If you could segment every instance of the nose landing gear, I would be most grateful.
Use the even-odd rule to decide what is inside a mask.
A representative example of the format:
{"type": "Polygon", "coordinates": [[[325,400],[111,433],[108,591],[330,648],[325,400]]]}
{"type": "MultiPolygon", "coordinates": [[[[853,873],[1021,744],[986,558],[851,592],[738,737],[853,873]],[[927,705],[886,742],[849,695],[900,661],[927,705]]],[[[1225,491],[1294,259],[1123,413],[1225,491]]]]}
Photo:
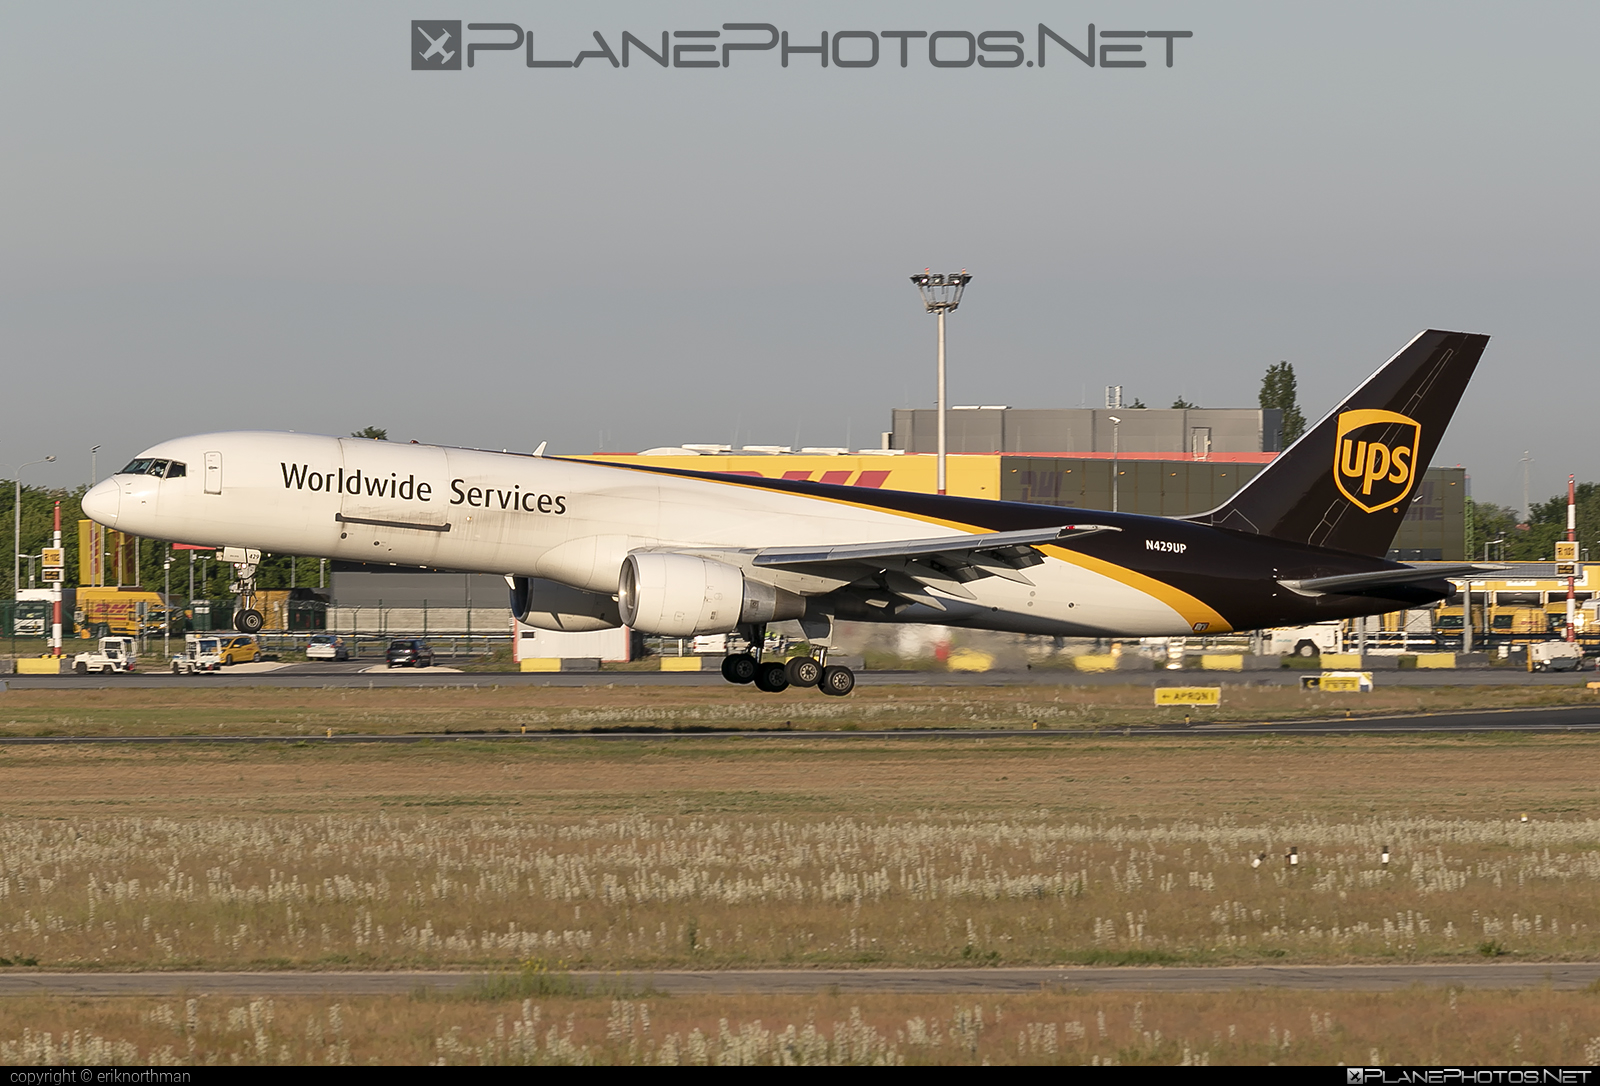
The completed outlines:
{"type": "Polygon", "coordinates": [[[264,616],[255,607],[256,577],[261,557],[260,550],[228,547],[221,550],[220,558],[234,565],[236,578],[229,586],[229,591],[238,596],[238,607],[233,617],[234,626],[240,633],[257,634],[264,626],[264,616]]]}

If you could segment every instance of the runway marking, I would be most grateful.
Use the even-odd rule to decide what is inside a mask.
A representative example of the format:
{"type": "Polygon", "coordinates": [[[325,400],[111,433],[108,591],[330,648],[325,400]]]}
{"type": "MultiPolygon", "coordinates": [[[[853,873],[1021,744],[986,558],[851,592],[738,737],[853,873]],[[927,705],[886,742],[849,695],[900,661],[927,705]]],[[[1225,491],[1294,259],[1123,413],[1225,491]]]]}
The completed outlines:
{"type": "MultiPolygon", "coordinates": [[[[656,990],[670,995],[811,993],[827,989],[855,992],[913,993],[1075,991],[1219,992],[1267,988],[1332,991],[1386,991],[1415,986],[1508,989],[1548,986],[1561,990],[1581,989],[1600,981],[1600,963],[1458,963],[1393,965],[1178,967],[1066,967],[914,969],[863,969],[574,972],[572,977],[604,989],[656,990]]],[[[0,975],[0,996],[37,996],[43,994],[108,997],[142,995],[407,995],[423,987],[447,992],[464,988],[487,976],[481,972],[197,972],[75,973],[9,971],[0,975]]]]}
{"type": "Polygon", "coordinates": [[[1357,719],[1312,720],[1289,722],[1211,722],[1188,726],[1174,723],[1075,729],[901,729],[862,731],[785,729],[695,730],[678,731],[645,727],[596,730],[576,730],[366,734],[205,736],[201,735],[0,736],[0,745],[125,744],[407,743],[481,741],[547,742],[581,740],[618,741],[669,741],[713,739],[828,740],[991,739],[1020,738],[1056,740],[1146,736],[1232,737],[1257,735],[1464,734],[1507,732],[1600,732],[1600,707],[1557,706],[1553,707],[1498,709],[1466,712],[1395,715],[1357,719]]]}

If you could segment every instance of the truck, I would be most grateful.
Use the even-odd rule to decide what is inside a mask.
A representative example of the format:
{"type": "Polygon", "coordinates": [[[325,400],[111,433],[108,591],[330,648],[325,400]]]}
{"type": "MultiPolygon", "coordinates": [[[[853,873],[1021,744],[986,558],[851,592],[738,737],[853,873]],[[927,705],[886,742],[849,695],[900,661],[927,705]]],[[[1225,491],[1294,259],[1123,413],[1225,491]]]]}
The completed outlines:
{"type": "Polygon", "coordinates": [[[1575,671],[1581,669],[1583,658],[1583,649],[1579,643],[1562,640],[1555,640],[1532,644],[1528,651],[1529,669],[1541,671],[1575,671]]]}
{"type": "Polygon", "coordinates": [[[173,656],[170,666],[174,675],[221,671],[222,664],[221,649],[223,640],[219,636],[202,634],[190,634],[186,636],[183,653],[173,656]]]}
{"type": "Polygon", "coordinates": [[[95,633],[133,637],[163,635],[177,616],[171,611],[158,593],[135,588],[101,587],[80,587],[76,594],[76,609],[77,623],[84,636],[91,636],[95,633]]]}
{"type": "Polygon", "coordinates": [[[1276,628],[1263,632],[1268,635],[1266,653],[1310,658],[1325,653],[1338,653],[1342,651],[1343,639],[1342,623],[1338,620],[1301,626],[1276,628]]]}
{"type": "Polygon", "coordinates": [[[73,659],[73,670],[77,675],[124,673],[135,671],[137,663],[136,641],[133,637],[108,636],[99,638],[96,650],[76,654],[73,659]]]}
{"type": "Polygon", "coordinates": [[[49,637],[51,632],[55,592],[55,588],[25,588],[17,591],[14,624],[14,634],[19,637],[49,637]]]}

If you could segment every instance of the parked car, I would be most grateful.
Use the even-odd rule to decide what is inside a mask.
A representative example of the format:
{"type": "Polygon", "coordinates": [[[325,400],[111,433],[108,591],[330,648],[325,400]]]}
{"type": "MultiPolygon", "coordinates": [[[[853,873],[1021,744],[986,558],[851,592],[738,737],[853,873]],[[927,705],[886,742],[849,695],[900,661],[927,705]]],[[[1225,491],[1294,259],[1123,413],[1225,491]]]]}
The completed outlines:
{"type": "Polygon", "coordinates": [[[434,653],[424,640],[416,639],[403,639],[391,641],[386,653],[386,662],[388,667],[410,666],[416,668],[434,666],[434,653]]]}
{"type": "Polygon", "coordinates": [[[243,662],[259,662],[262,658],[260,644],[253,635],[241,635],[224,636],[218,654],[220,663],[225,666],[243,662]]]}
{"type": "Polygon", "coordinates": [[[349,660],[352,654],[350,643],[340,636],[331,634],[316,634],[311,636],[305,653],[308,660],[320,659],[342,661],[349,660]]]}

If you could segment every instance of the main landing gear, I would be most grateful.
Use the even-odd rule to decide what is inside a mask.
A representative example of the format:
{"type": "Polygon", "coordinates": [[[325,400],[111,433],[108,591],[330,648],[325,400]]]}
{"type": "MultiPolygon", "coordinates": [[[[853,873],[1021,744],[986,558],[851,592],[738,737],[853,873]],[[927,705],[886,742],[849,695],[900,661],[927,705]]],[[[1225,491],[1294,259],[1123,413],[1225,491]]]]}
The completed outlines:
{"type": "Polygon", "coordinates": [[[752,684],[762,692],[777,693],[791,686],[808,688],[815,687],[827,696],[845,696],[852,692],[855,684],[855,676],[849,667],[825,664],[828,650],[825,646],[814,646],[815,656],[796,657],[786,662],[758,661],[757,646],[765,645],[765,625],[744,628],[751,651],[731,654],[724,658],[721,667],[723,678],[734,684],[752,684]]]}

